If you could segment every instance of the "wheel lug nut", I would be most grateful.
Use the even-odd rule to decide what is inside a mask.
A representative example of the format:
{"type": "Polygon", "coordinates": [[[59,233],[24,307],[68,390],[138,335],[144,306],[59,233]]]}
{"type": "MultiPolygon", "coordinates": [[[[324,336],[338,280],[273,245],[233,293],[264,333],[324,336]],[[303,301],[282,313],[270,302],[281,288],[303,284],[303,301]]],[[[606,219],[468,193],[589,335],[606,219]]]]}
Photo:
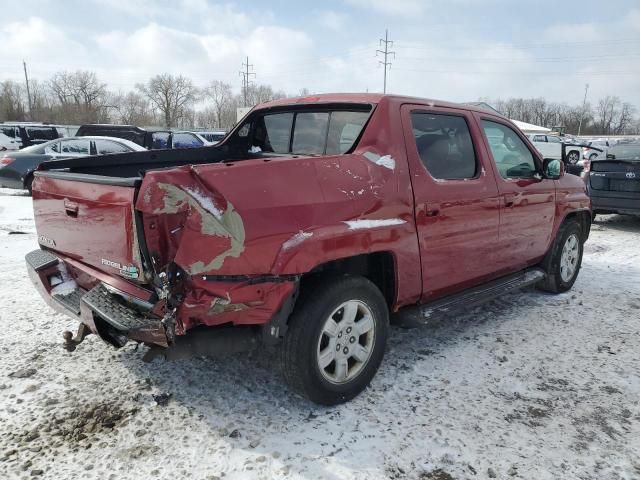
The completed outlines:
{"type": "Polygon", "coordinates": [[[349,333],[351,333],[352,329],[352,327],[348,327],[346,330],[347,335],[349,333]]]}
{"type": "Polygon", "coordinates": [[[336,346],[336,351],[340,351],[341,346],[342,345],[338,344],[336,346]]]}
{"type": "Polygon", "coordinates": [[[341,338],[342,336],[342,332],[341,330],[338,334],[338,338],[341,338]]]}
{"type": "Polygon", "coordinates": [[[355,343],[356,338],[352,336],[349,340],[349,342],[353,344],[354,343],[355,343]]]}
{"type": "Polygon", "coordinates": [[[343,350],[344,355],[345,354],[348,354],[349,350],[346,346],[343,350]]]}

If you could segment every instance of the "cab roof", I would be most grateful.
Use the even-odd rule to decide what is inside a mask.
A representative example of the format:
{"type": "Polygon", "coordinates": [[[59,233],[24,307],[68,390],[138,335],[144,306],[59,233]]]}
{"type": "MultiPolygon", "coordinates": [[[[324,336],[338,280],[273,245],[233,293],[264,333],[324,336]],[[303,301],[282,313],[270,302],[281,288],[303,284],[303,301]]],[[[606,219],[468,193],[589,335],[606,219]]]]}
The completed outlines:
{"type": "Polygon", "coordinates": [[[402,104],[407,103],[438,107],[453,108],[487,114],[502,116],[479,106],[472,105],[425,98],[397,95],[374,93],[326,93],[279,99],[257,105],[256,109],[279,107],[290,105],[336,104],[379,104],[385,102],[402,104]]]}

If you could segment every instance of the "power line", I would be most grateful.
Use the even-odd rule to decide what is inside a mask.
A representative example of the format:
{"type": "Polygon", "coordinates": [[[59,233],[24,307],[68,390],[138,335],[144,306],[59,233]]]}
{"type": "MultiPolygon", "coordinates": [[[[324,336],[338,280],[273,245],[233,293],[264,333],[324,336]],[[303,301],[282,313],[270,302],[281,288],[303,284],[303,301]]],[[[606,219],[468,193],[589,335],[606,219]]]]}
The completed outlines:
{"type": "Polygon", "coordinates": [[[379,45],[384,45],[384,50],[376,50],[376,57],[378,53],[384,54],[384,61],[379,61],[379,64],[382,64],[384,68],[384,76],[383,93],[387,94],[386,93],[387,75],[387,67],[391,67],[391,63],[388,60],[388,56],[392,54],[395,59],[395,52],[389,51],[389,47],[393,47],[393,41],[388,40],[388,28],[385,31],[385,38],[379,40],[379,45]]]}
{"type": "Polygon", "coordinates": [[[249,64],[249,59],[247,55],[246,59],[246,63],[242,62],[243,69],[239,72],[243,79],[244,104],[245,108],[247,105],[248,101],[247,101],[249,85],[250,85],[250,77],[252,74],[255,78],[256,74],[250,71],[254,66],[253,64],[249,64]]]}

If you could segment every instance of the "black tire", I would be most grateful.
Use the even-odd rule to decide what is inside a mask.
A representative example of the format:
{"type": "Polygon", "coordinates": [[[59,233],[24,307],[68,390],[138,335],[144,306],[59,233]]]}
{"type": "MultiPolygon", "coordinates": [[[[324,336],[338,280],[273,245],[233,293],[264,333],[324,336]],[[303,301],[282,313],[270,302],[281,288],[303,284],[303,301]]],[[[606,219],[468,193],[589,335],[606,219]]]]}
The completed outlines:
{"type": "Polygon", "coordinates": [[[24,188],[29,191],[29,196],[33,195],[32,194],[32,188],[33,180],[34,178],[32,172],[30,175],[29,173],[24,182],[24,188]]]}
{"type": "MultiPolygon", "coordinates": [[[[286,381],[292,389],[316,403],[324,405],[334,405],[349,401],[366,388],[377,371],[384,355],[389,329],[389,315],[385,299],[375,284],[363,277],[344,276],[342,277],[327,277],[313,281],[305,286],[290,318],[287,332],[284,338],[280,356],[282,370],[286,381]],[[326,338],[323,333],[325,324],[331,316],[339,327],[342,320],[335,320],[340,313],[339,307],[348,301],[355,301],[366,306],[369,310],[373,319],[373,338],[370,342],[370,353],[366,362],[357,365],[357,372],[353,378],[342,383],[334,383],[325,378],[326,367],[321,370],[319,355],[322,341],[326,338]]],[[[345,334],[342,338],[345,346],[353,339],[345,334]]],[[[349,365],[347,369],[347,377],[355,369],[349,365]]],[[[337,334],[333,341],[338,342],[337,334]]]]}
{"type": "Polygon", "coordinates": [[[542,290],[553,293],[562,293],[571,289],[578,275],[581,265],[583,253],[583,247],[584,241],[582,235],[582,230],[580,224],[574,220],[568,220],[563,223],[558,232],[555,240],[542,265],[547,274],[546,278],[536,286],[542,290]],[[573,235],[577,240],[577,252],[575,256],[575,269],[569,278],[563,278],[563,274],[561,271],[561,265],[563,249],[573,235]]]}
{"type": "Polygon", "coordinates": [[[575,151],[571,151],[567,153],[567,163],[573,165],[577,164],[580,158],[580,156],[579,152],[575,151]]]}

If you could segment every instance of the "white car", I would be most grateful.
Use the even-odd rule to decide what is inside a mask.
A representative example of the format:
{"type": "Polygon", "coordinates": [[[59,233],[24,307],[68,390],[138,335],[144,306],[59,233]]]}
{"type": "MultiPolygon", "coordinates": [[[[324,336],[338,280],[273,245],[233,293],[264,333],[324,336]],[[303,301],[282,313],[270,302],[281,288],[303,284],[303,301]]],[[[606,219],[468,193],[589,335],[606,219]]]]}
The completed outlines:
{"type": "Polygon", "coordinates": [[[588,142],[588,146],[583,147],[582,152],[582,158],[586,160],[605,159],[607,152],[608,148],[611,146],[609,141],[605,140],[596,140],[588,142]],[[589,147],[595,147],[595,149],[589,147]]]}
{"type": "Polygon", "coordinates": [[[19,149],[20,145],[15,139],[8,136],[3,133],[0,133],[0,151],[14,151],[19,149]]]}
{"type": "MultiPolygon", "coordinates": [[[[544,158],[550,158],[562,160],[562,145],[565,141],[564,138],[556,135],[536,134],[527,135],[538,151],[542,154],[544,158]]],[[[565,150],[566,154],[566,163],[572,165],[578,164],[582,156],[580,146],[567,146],[565,150]]]]}

